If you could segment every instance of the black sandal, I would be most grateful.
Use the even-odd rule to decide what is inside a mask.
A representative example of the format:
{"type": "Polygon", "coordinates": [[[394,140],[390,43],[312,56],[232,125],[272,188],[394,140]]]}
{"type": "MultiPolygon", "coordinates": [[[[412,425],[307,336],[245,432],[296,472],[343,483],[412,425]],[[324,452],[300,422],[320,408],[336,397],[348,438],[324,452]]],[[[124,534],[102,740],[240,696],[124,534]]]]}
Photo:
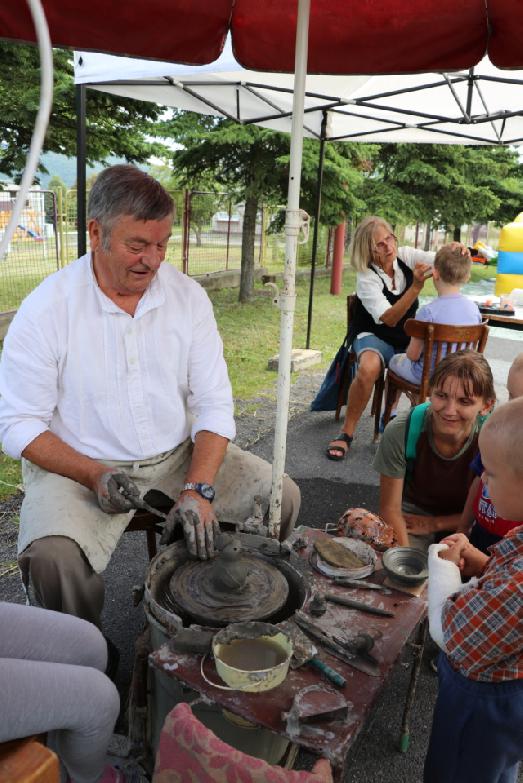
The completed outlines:
{"type": "Polygon", "coordinates": [[[340,446],[329,446],[326,451],[327,458],[334,461],[340,461],[344,460],[353,441],[353,437],[344,432],[342,432],[331,441],[332,444],[336,441],[341,441],[347,444],[348,448],[346,449],[340,446]]]}

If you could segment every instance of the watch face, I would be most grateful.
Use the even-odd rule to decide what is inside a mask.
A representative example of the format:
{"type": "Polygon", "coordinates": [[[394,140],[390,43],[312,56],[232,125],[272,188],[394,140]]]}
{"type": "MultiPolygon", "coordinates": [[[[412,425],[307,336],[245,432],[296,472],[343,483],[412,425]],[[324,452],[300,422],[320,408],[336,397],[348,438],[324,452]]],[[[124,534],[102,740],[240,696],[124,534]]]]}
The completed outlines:
{"type": "Polygon", "coordinates": [[[212,501],[215,496],[215,491],[213,487],[206,483],[202,483],[195,486],[197,490],[206,500],[212,501]]]}

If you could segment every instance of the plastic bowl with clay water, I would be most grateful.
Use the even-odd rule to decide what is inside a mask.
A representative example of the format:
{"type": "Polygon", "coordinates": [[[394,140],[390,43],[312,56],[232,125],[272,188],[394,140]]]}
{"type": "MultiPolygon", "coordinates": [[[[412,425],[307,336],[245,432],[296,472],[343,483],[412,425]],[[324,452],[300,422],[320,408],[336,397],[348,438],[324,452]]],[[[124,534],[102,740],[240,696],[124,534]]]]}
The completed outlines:
{"type": "Polygon", "coordinates": [[[289,637],[274,627],[263,623],[252,622],[246,623],[231,624],[216,634],[213,640],[213,650],[217,672],[227,685],[236,690],[251,692],[260,692],[274,688],[284,681],[288,671],[293,648],[289,637]]]}

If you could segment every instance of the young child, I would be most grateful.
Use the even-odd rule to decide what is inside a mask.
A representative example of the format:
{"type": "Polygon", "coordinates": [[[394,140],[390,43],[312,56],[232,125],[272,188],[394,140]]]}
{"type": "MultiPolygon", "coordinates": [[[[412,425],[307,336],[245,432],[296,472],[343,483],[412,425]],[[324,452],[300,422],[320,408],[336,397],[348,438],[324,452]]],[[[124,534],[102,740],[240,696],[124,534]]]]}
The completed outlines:
{"type": "Polygon", "coordinates": [[[507,519],[520,520],[520,524],[490,549],[490,557],[472,546],[464,534],[454,534],[429,548],[429,620],[431,636],[442,649],[438,662],[439,689],[424,772],[424,783],[516,783],[520,761],[523,757],[523,495],[521,488],[523,477],[523,397],[509,402],[497,409],[483,426],[479,439],[484,468],[483,479],[498,513],[507,519]],[[472,579],[462,585],[460,573],[472,579]]]}
{"type": "MultiPolygon", "coordinates": [[[[462,255],[460,250],[450,245],[445,245],[437,252],[434,262],[433,277],[438,296],[428,304],[421,307],[415,315],[416,320],[460,326],[481,324],[482,317],[476,304],[460,293],[461,287],[469,280],[471,267],[470,254],[462,255]]],[[[412,383],[417,384],[421,382],[423,366],[423,340],[412,337],[405,353],[399,353],[393,356],[388,368],[401,377],[412,383]]]]}
{"type": "MultiPolygon", "coordinates": [[[[476,475],[470,487],[460,523],[456,531],[468,535],[471,544],[487,554],[490,546],[496,543],[514,527],[521,523],[502,518],[496,511],[490,498],[486,485],[482,480],[483,466],[479,451],[470,466],[476,475]]],[[[523,352],[516,357],[510,368],[507,380],[507,388],[510,400],[523,396],[523,352]]]]}

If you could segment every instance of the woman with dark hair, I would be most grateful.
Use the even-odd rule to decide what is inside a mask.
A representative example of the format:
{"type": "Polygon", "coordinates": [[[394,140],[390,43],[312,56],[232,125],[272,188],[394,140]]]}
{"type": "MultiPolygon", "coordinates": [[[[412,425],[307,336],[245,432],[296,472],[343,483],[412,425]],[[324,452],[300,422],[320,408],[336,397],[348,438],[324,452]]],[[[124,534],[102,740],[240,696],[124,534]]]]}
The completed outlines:
{"type": "Polygon", "coordinates": [[[412,545],[424,548],[430,544],[436,532],[455,531],[459,523],[470,485],[474,477],[471,463],[478,449],[477,442],[483,418],[493,407],[495,400],[494,384],[491,369],[484,356],[473,351],[463,350],[446,356],[436,367],[431,377],[430,401],[407,412],[402,412],[386,427],[374,461],[374,467],[380,474],[380,515],[394,529],[396,543],[403,546],[412,545]],[[417,433],[413,443],[412,439],[415,429],[417,433]]]}

